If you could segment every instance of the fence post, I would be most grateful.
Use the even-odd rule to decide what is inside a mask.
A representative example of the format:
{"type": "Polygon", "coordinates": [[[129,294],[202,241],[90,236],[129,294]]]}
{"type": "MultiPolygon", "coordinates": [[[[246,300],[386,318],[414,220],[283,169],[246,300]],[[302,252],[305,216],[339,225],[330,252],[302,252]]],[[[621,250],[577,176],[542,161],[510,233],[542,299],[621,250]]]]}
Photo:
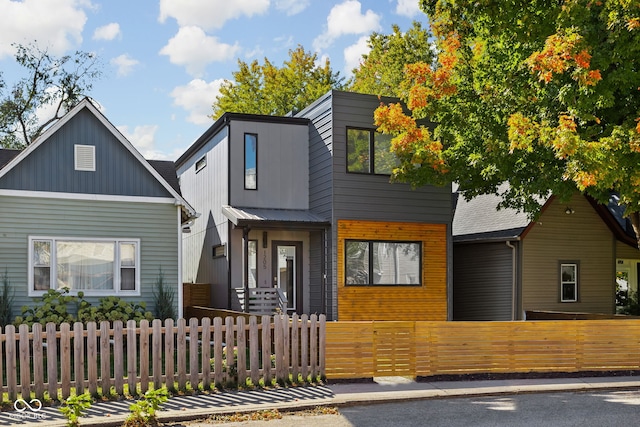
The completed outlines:
{"type": "Polygon", "coordinates": [[[201,321],[202,331],[201,340],[202,338],[202,380],[203,390],[206,391],[211,389],[211,319],[208,317],[203,317],[201,321]]]}
{"type": "Polygon", "coordinates": [[[140,389],[142,395],[148,391],[149,381],[149,322],[145,319],[140,320],[139,333],[139,346],[140,344],[139,356],[140,389]]]}
{"type": "Polygon", "coordinates": [[[70,324],[65,322],[60,325],[60,361],[61,379],[62,399],[64,400],[70,396],[71,382],[71,329],[70,324]]]}
{"type": "Polygon", "coordinates": [[[284,382],[284,353],[283,320],[283,316],[279,314],[273,315],[274,327],[274,336],[275,358],[275,374],[277,382],[284,382]]]}
{"type": "Polygon", "coordinates": [[[189,370],[190,374],[189,379],[191,387],[193,391],[198,391],[199,385],[199,377],[200,365],[198,362],[199,353],[198,320],[197,318],[191,318],[189,321],[189,333],[190,343],[189,341],[190,357],[189,370]]]}
{"type": "Polygon", "coordinates": [[[158,389],[162,387],[162,360],[163,356],[162,345],[162,322],[159,318],[152,321],[152,361],[153,379],[154,389],[158,389]]]}
{"type": "Polygon", "coordinates": [[[301,370],[302,376],[304,381],[308,381],[309,369],[309,322],[307,313],[301,316],[301,370]]]}
{"type": "Polygon", "coordinates": [[[228,315],[225,319],[226,345],[226,358],[227,370],[226,381],[236,381],[232,376],[232,372],[234,371],[235,363],[234,351],[235,349],[234,322],[234,318],[228,315]]]}
{"type": "Polygon", "coordinates": [[[33,371],[35,395],[36,398],[42,401],[44,398],[44,358],[43,343],[42,324],[37,323],[32,326],[33,346],[33,371]]]}
{"type": "Polygon", "coordinates": [[[114,375],[115,391],[118,396],[124,396],[124,337],[123,322],[119,320],[114,322],[114,330],[113,334],[114,342],[114,375]]]}
{"type": "Polygon", "coordinates": [[[299,318],[297,313],[294,313],[291,318],[291,371],[293,382],[297,382],[299,373],[299,344],[300,346],[299,337],[299,318]]]}
{"type": "Polygon", "coordinates": [[[237,318],[236,332],[237,342],[237,362],[238,382],[239,386],[245,386],[246,384],[247,373],[246,348],[245,318],[241,316],[237,318]]]}
{"type": "Polygon", "coordinates": [[[30,361],[29,338],[29,327],[26,323],[19,325],[19,361],[20,373],[21,393],[23,400],[29,401],[31,392],[30,361]]]}
{"type": "Polygon", "coordinates": [[[7,325],[5,330],[6,338],[6,369],[7,381],[8,397],[10,402],[16,401],[17,396],[17,377],[16,354],[16,350],[15,327],[12,325],[7,325]]]}
{"type": "Polygon", "coordinates": [[[318,366],[317,362],[318,356],[318,341],[317,318],[317,314],[312,314],[310,318],[311,319],[310,326],[310,351],[311,371],[312,381],[315,381],[317,379],[318,371],[318,366]]]}
{"type": "Polygon", "coordinates": [[[271,342],[272,344],[271,335],[271,318],[267,315],[263,315],[261,323],[262,331],[262,359],[263,373],[264,385],[268,387],[271,385],[271,342]]]}
{"type": "Polygon", "coordinates": [[[135,320],[128,320],[127,323],[127,380],[129,395],[134,396],[137,394],[137,360],[138,358],[136,322],[135,320]]]}
{"type": "Polygon", "coordinates": [[[214,318],[214,382],[215,386],[221,386],[223,382],[223,366],[222,362],[223,356],[223,343],[222,320],[221,316],[214,318]]]}
{"type": "Polygon", "coordinates": [[[282,380],[286,383],[289,379],[290,370],[290,323],[288,314],[284,313],[281,317],[281,323],[283,338],[283,370],[282,374],[283,376],[282,380]]]}
{"type": "Polygon", "coordinates": [[[89,322],[87,325],[87,358],[88,380],[88,388],[91,395],[95,395],[97,393],[98,379],[98,370],[97,347],[97,343],[96,322],[89,322]]]}
{"type": "Polygon", "coordinates": [[[326,376],[326,365],[325,361],[326,339],[326,315],[322,314],[319,317],[319,374],[323,380],[326,376]]]}
{"type": "Polygon", "coordinates": [[[250,316],[249,321],[249,337],[250,359],[250,375],[253,386],[257,386],[259,382],[259,332],[258,327],[257,320],[256,316],[250,316]]]}
{"type": "Polygon", "coordinates": [[[110,325],[108,321],[102,321],[100,324],[100,361],[101,367],[100,372],[102,392],[103,396],[106,396],[110,394],[111,382],[111,355],[110,332],[110,325]]]}
{"type": "Polygon", "coordinates": [[[165,319],[165,331],[164,335],[165,341],[165,375],[167,388],[172,391],[175,390],[175,366],[174,362],[175,352],[174,327],[174,323],[173,319],[165,319]]]}
{"type": "Polygon", "coordinates": [[[177,320],[177,348],[176,355],[177,353],[178,386],[179,390],[184,391],[186,387],[186,321],[183,317],[177,320]]]}

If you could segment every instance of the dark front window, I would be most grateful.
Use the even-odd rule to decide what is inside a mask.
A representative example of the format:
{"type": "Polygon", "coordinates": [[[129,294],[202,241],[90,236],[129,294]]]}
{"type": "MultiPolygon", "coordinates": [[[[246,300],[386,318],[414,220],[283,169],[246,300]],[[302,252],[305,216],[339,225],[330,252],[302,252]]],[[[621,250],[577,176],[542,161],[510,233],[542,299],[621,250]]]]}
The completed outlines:
{"type": "Polygon", "coordinates": [[[245,182],[245,189],[252,190],[257,190],[257,134],[245,134],[244,137],[245,142],[244,147],[244,160],[245,182]]]}
{"type": "Polygon", "coordinates": [[[347,168],[348,172],[357,173],[390,175],[398,164],[396,156],[390,150],[392,137],[369,129],[347,128],[347,168]]]}
{"type": "Polygon", "coordinates": [[[421,285],[421,242],[368,241],[346,240],[345,245],[345,284],[350,285],[421,285]]]}

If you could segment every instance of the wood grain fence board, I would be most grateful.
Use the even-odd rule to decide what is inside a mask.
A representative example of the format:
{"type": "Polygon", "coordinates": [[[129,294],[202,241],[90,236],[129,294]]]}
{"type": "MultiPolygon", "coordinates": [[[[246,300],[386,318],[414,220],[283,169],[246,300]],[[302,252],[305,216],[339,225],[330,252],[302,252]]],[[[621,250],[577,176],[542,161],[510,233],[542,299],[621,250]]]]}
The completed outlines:
{"type": "Polygon", "coordinates": [[[326,315],[323,314],[319,316],[319,326],[318,335],[319,345],[319,373],[323,379],[326,377],[326,359],[325,361],[326,353],[326,315]]]}
{"type": "Polygon", "coordinates": [[[298,381],[299,369],[300,362],[299,355],[300,348],[299,333],[300,326],[299,322],[299,318],[297,313],[293,313],[291,319],[290,325],[291,333],[290,331],[291,349],[291,374],[294,381],[298,381]]]}
{"type": "Polygon", "coordinates": [[[204,391],[211,390],[211,346],[212,338],[211,319],[207,317],[203,317],[201,320],[202,334],[202,386],[204,391]]]}
{"type": "Polygon", "coordinates": [[[200,343],[198,329],[198,319],[192,317],[189,321],[189,380],[192,390],[196,391],[198,390],[200,366],[199,359],[199,349],[200,343]]]}
{"type": "Polygon", "coordinates": [[[306,381],[308,377],[309,373],[309,368],[310,364],[309,357],[309,322],[308,315],[304,314],[301,317],[300,327],[301,353],[301,373],[304,380],[306,381]]]}
{"type": "Polygon", "coordinates": [[[44,393],[45,389],[44,384],[44,355],[42,325],[37,323],[32,326],[33,356],[33,372],[35,397],[40,400],[44,400],[44,393]]]}
{"type": "Polygon", "coordinates": [[[17,376],[16,353],[16,344],[15,327],[12,325],[7,325],[5,331],[6,338],[5,342],[6,358],[6,371],[7,383],[8,397],[10,401],[15,401],[17,397],[17,376]]]}
{"type": "Polygon", "coordinates": [[[310,317],[310,346],[309,344],[310,352],[310,369],[312,380],[316,379],[318,375],[318,342],[317,319],[317,315],[313,313],[310,317]]]}
{"type": "Polygon", "coordinates": [[[57,330],[55,323],[46,323],[47,365],[47,389],[50,398],[55,399],[58,395],[58,365],[57,361],[59,360],[57,351],[58,347],[57,330]]]}
{"type": "Polygon", "coordinates": [[[110,338],[110,326],[108,321],[102,321],[100,324],[100,381],[103,395],[107,395],[111,394],[111,380],[112,376],[111,369],[111,355],[112,357],[110,338]]]}
{"type": "Polygon", "coordinates": [[[263,376],[265,385],[270,385],[272,379],[271,370],[271,345],[272,341],[271,328],[271,318],[267,315],[263,315],[261,320],[262,334],[262,365],[263,369],[262,376],[263,376]]]}
{"type": "Polygon", "coordinates": [[[61,354],[60,359],[61,385],[62,399],[66,399],[70,396],[71,384],[71,332],[70,326],[67,322],[60,325],[60,352],[61,354]]]}
{"type": "Polygon", "coordinates": [[[234,322],[234,318],[231,316],[227,316],[225,319],[225,355],[227,367],[226,377],[226,381],[232,381],[236,380],[232,377],[232,372],[234,372],[235,362],[234,351],[235,345],[234,322]]]}
{"type": "Polygon", "coordinates": [[[247,353],[246,334],[245,317],[237,317],[236,320],[237,324],[236,329],[237,355],[237,364],[238,380],[238,384],[242,386],[246,385],[247,373],[247,353]]]}
{"type": "Polygon", "coordinates": [[[137,361],[138,349],[136,325],[135,320],[129,320],[127,323],[126,333],[127,337],[127,381],[129,394],[133,396],[137,395],[137,387],[136,389],[137,381],[137,361]]]}
{"type": "Polygon", "coordinates": [[[98,387],[98,366],[99,364],[97,342],[97,326],[95,322],[90,322],[86,324],[87,338],[86,336],[87,343],[86,350],[87,354],[86,361],[88,386],[88,390],[91,395],[96,395],[98,387]]]}
{"type": "Polygon", "coordinates": [[[284,375],[284,348],[283,325],[283,315],[275,315],[274,318],[274,339],[275,361],[275,371],[276,381],[280,382],[285,380],[284,375]]]}
{"type": "Polygon", "coordinates": [[[21,386],[20,386],[22,398],[28,402],[31,398],[31,391],[30,358],[31,358],[29,334],[29,326],[25,324],[21,324],[19,327],[19,365],[21,386]]]}
{"type": "Polygon", "coordinates": [[[154,389],[158,389],[162,387],[163,383],[163,374],[162,369],[163,363],[163,353],[162,340],[163,336],[162,331],[162,322],[159,318],[152,321],[152,344],[151,348],[152,366],[152,374],[154,389]]]}
{"type": "Polygon", "coordinates": [[[177,323],[177,349],[176,347],[177,364],[178,389],[182,391],[186,390],[187,372],[187,362],[186,327],[186,320],[181,318],[177,323]]]}
{"type": "Polygon", "coordinates": [[[251,316],[249,319],[249,341],[250,363],[250,375],[253,386],[258,385],[260,372],[259,371],[260,366],[259,343],[260,335],[256,316],[251,316]]]}
{"type": "Polygon", "coordinates": [[[166,319],[164,323],[165,355],[165,365],[164,369],[166,381],[165,381],[169,390],[175,390],[175,340],[174,323],[173,319],[166,319]]]}
{"type": "Polygon", "coordinates": [[[216,386],[222,385],[224,381],[223,366],[223,335],[222,318],[216,317],[214,320],[214,382],[216,386]]]}
{"type": "Polygon", "coordinates": [[[282,321],[283,345],[283,376],[285,381],[289,380],[291,361],[291,339],[290,335],[291,323],[288,314],[282,314],[282,321]]]}
{"type": "Polygon", "coordinates": [[[124,337],[123,322],[118,320],[114,322],[114,332],[113,336],[114,342],[113,350],[114,360],[114,382],[116,394],[121,396],[124,395],[124,337]]]}
{"type": "Polygon", "coordinates": [[[142,395],[147,392],[149,388],[149,324],[148,320],[144,319],[140,321],[139,330],[139,347],[140,351],[139,358],[140,391],[142,395]]]}

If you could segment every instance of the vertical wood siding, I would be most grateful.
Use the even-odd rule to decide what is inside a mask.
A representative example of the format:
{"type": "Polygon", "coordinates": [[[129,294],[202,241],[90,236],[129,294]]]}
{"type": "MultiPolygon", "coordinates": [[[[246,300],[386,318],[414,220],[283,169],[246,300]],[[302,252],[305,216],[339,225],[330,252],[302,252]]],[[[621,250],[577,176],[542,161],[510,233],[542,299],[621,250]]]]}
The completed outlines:
{"type": "MultiPolygon", "coordinates": [[[[0,222],[0,270],[3,274],[6,269],[14,296],[14,316],[20,314],[20,307],[33,305],[34,299],[27,296],[28,270],[28,237],[32,235],[60,237],[107,238],[123,238],[140,239],[140,266],[141,296],[124,297],[129,301],[147,301],[147,308],[153,312],[153,289],[160,270],[162,270],[166,284],[177,293],[179,282],[178,273],[178,208],[172,204],[136,203],[71,200],[0,196],[0,217],[5,220],[0,222]]],[[[92,304],[98,302],[99,297],[86,297],[92,304]]],[[[174,300],[177,309],[178,298],[176,294],[174,300]]]]}
{"type": "Polygon", "coordinates": [[[337,282],[338,316],[340,321],[378,320],[400,320],[404,319],[421,320],[447,320],[447,226],[443,224],[435,224],[339,220],[338,225],[337,258],[338,262],[337,282]],[[422,241],[422,286],[345,286],[344,273],[344,251],[345,239],[422,241]]]}
{"type": "Polygon", "coordinates": [[[523,310],[546,310],[572,312],[605,313],[613,313],[615,309],[615,241],[613,235],[586,199],[580,195],[575,195],[568,204],[562,203],[556,198],[542,214],[537,222],[523,239],[523,268],[522,275],[523,297],[523,310]],[[560,303],[560,290],[559,263],[572,261],[579,262],[578,303],[560,303]],[[569,215],[565,213],[566,207],[571,207],[575,213],[569,215]]]}

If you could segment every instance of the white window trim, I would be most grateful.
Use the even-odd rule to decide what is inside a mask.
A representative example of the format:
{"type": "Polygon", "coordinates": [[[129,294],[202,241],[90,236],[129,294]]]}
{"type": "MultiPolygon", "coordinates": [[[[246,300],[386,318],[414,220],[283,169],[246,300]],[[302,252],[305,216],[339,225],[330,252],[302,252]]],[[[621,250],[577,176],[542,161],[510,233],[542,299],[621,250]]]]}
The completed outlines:
{"type": "MultiPolygon", "coordinates": [[[[33,253],[34,241],[51,241],[50,289],[58,289],[53,286],[57,273],[57,266],[55,261],[55,257],[58,241],[97,242],[109,242],[113,243],[115,248],[114,259],[114,289],[106,290],[81,290],[85,296],[108,296],[112,295],[125,296],[140,296],[141,292],[140,273],[141,269],[140,250],[140,239],[124,238],[97,238],[75,237],[45,236],[29,236],[28,241],[28,296],[33,297],[43,296],[47,290],[34,290],[34,281],[33,270],[34,266],[33,257],[33,253]],[[120,290],[120,243],[133,243],[135,246],[136,263],[135,270],[135,290],[120,290]]],[[[77,295],[78,290],[70,289],[69,295],[77,295]]]]}
{"type": "Polygon", "coordinates": [[[566,262],[560,264],[560,298],[561,302],[578,302],[578,292],[579,274],[579,270],[578,263],[572,262],[566,262]],[[575,269],[575,280],[566,282],[562,280],[562,269],[566,266],[573,266],[575,269]],[[563,288],[565,284],[572,284],[575,288],[574,294],[576,298],[572,299],[565,299],[563,296],[563,288]]]}

